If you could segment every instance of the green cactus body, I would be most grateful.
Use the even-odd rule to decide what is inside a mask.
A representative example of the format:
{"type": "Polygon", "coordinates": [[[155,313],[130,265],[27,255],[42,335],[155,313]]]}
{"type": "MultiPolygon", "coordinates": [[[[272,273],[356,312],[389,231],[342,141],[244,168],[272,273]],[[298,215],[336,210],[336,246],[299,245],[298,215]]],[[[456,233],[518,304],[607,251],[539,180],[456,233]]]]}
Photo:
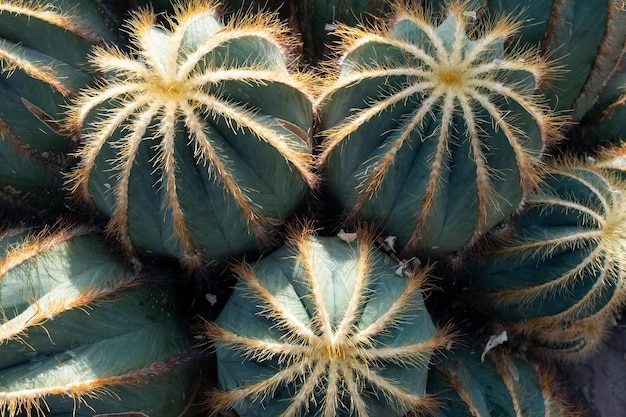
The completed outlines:
{"type": "Polygon", "coordinates": [[[581,415],[571,407],[566,405],[555,393],[551,372],[543,367],[515,357],[505,351],[499,352],[490,351],[482,361],[480,351],[469,348],[462,348],[447,353],[443,359],[429,371],[427,392],[437,399],[440,405],[438,412],[430,415],[438,417],[463,417],[467,416],[480,417],[513,417],[522,416],[545,417],[572,417],[581,415]]]}
{"type": "Polygon", "coordinates": [[[563,73],[546,84],[542,91],[550,100],[552,107],[559,111],[568,111],[572,120],[578,122],[593,106],[609,77],[619,66],[619,61],[626,44],[626,10],[622,0],[581,0],[565,1],[543,0],[528,2],[522,2],[514,0],[504,0],[488,1],[480,0],[474,3],[482,3],[487,14],[502,13],[518,13],[521,20],[528,22],[511,41],[540,46],[542,54],[548,56],[558,63],[563,73]]]}
{"type": "Polygon", "coordinates": [[[339,33],[346,43],[340,75],[328,88],[321,101],[321,117],[325,130],[320,161],[332,190],[345,207],[349,218],[359,215],[362,220],[379,223],[385,234],[397,235],[399,243],[411,257],[416,252],[439,257],[459,249],[513,212],[523,196],[537,184],[540,168],[539,159],[546,143],[555,132],[556,120],[542,105],[534,90],[549,71],[549,65],[530,50],[505,53],[503,41],[521,26],[510,18],[498,18],[483,32],[466,37],[473,16],[464,3],[451,3],[448,10],[448,17],[437,27],[431,16],[415,10],[399,10],[392,26],[370,30],[341,27],[339,33]]]}
{"type": "Polygon", "coordinates": [[[135,56],[130,57],[115,49],[97,49],[92,63],[108,76],[100,87],[84,92],[73,109],[73,120],[78,129],[82,125],[85,144],[77,155],[82,159],[72,176],[72,189],[80,196],[90,199],[111,218],[107,228],[126,249],[134,247],[157,254],[178,257],[185,266],[196,267],[203,261],[220,260],[233,253],[252,250],[268,243],[272,231],[299,205],[316,178],[311,169],[312,161],[309,133],[312,122],[311,103],[303,81],[307,76],[288,71],[284,55],[289,38],[285,29],[270,15],[241,16],[225,25],[218,19],[216,5],[196,1],[177,8],[168,30],[156,25],[154,14],[139,12],[129,24],[135,56]]]}
{"type": "Polygon", "coordinates": [[[512,332],[516,332],[524,336],[526,340],[524,344],[526,349],[536,355],[560,362],[575,362],[582,361],[596,353],[603,347],[611,328],[616,324],[614,314],[608,312],[606,316],[592,316],[585,319],[564,323],[559,327],[532,328],[523,323],[511,328],[512,332]]]}
{"type": "Polygon", "coordinates": [[[105,19],[96,2],[86,1],[55,1],[45,4],[33,1],[11,0],[0,3],[0,109],[0,187],[4,193],[44,198],[48,201],[54,200],[47,194],[53,194],[62,188],[61,167],[72,145],[59,121],[70,99],[79,89],[92,81],[93,75],[87,72],[84,65],[91,47],[112,36],[105,25],[105,19]]]}
{"type": "Polygon", "coordinates": [[[574,133],[575,140],[574,145],[588,152],[592,152],[600,145],[604,146],[617,143],[626,139],[626,128],[623,122],[626,117],[626,70],[624,66],[626,65],[626,58],[622,58],[621,65],[612,75],[607,81],[594,106],[590,112],[588,112],[574,133]]]}
{"type": "Polygon", "coordinates": [[[126,269],[109,251],[99,236],[78,228],[40,234],[36,237],[29,237],[24,233],[6,233],[0,243],[4,253],[0,263],[0,390],[0,413],[4,416],[87,416],[120,413],[168,417],[181,414],[192,400],[191,395],[194,389],[194,373],[189,366],[189,342],[181,325],[174,318],[166,288],[155,285],[148,287],[140,285],[145,278],[126,269]]]}
{"type": "Polygon", "coordinates": [[[566,72],[564,76],[556,79],[550,84],[551,98],[557,110],[572,110],[571,118],[575,121],[579,121],[595,102],[609,76],[617,66],[622,53],[626,45],[626,10],[622,1],[610,0],[593,1],[578,0],[570,2],[554,1],[551,19],[542,46],[544,53],[551,54],[566,72]],[[594,22],[593,26],[588,24],[594,22]]]}
{"type": "Polygon", "coordinates": [[[528,197],[524,209],[507,230],[498,232],[503,235],[484,253],[479,254],[479,268],[472,278],[472,287],[482,295],[492,311],[505,321],[522,322],[527,333],[567,328],[569,323],[593,317],[597,322],[611,320],[624,303],[626,291],[624,279],[626,240],[626,204],[624,192],[626,184],[617,174],[575,161],[566,161],[551,168],[544,188],[528,197]]]}
{"type": "Polygon", "coordinates": [[[428,364],[432,352],[447,343],[448,336],[435,328],[423,303],[422,287],[426,272],[405,277],[396,275],[393,267],[385,262],[382,253],[373,251],[365,234],[350,244],[334,237],[316,237],[304,232],[300,237],[252,266],[244,264],[236,268],[240,282],[215,323],[207,323],[206,332],[217,350],[219,391],[210,394],[209,405],[215,412],[232,407],[241,416],[360,416],[402,416],[409,411],[429,410],[433,402],[424,395],[428,364]]]}
{"type": "Polygon", "coordinates": [[[330,52],[328,48],[335,40],[332,35],[334,26],[339,22],[351,26],[362,22],[370,16],[380,16],[390,11],[389,3],[381,0],[348,0],[339,2],[334,0],[305,0],[298,3],[297,9],[300,31],[302,32],[305,54],[313,60],[321,60],[330,52]]]}

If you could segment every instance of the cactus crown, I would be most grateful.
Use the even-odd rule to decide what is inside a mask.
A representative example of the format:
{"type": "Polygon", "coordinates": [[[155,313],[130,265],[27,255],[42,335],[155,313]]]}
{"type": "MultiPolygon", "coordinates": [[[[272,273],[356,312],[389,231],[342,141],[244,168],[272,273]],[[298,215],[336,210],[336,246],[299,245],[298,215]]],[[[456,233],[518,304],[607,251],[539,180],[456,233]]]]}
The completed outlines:
{"type": "Polygon", "coordinates": [[[399,119],[390,139],[379,148],[360,174],[360,196],[353,209],[353,216],[379,190],[402,148],[410,145],[412,135],[421,135],[421,141],[439,141],[430,163],[431,167],[418,226],[408,245],[415,246],[419,236],[419,231],[436,199],[449,167],[448,155],[456,142],[469,141],[469,156],[475,164],[478,199],[478,218],[476,234],[491,226],[490,213],[501,208],[494,185],[510,166],[497,166],[498,162],[492,163],[495,153],[512,153],[520,174],[519,182],[524,193],[532,189],[540,182],[540,156],[548,142],[556,138],[561,119],[547,109],[543,99],[534,92],[539,84],[554,76],[554,68],[533,49],[507,48],[504,42],[520,28],[521,23],[513,17],[503,16],[481,25],[472,23],[476,12],[471,12],[466,1],[448,3],[448,15],[438,27],[433,14],[418,8],[396,6],[396,19],[390,24],[367,29],[340,26],[336,33],[344,40],[339,51],[343,53],[341,74],[331,82],[322,98],[332,104],[334,93],[341,100],[340,91],[370,80],[383,80],[392,87],[379,87],[379,91],[373,92],[368,103],[362,104],[342,121],[330,114],[320,159],[320,164],[367,122],[377,117],[386,118],[385,112],[393,116],[395,107],[405,106],[411,109],[399,119]],[[501,143],[490,137],[489,131],[504,134],[501,143]],[[433,131],[431,117],[437,125],[433,131]]]}
{"type": "Polygon", "coordinates": [[[195,158],[212,179],[222,184],[226,194],[232,197],[259,239],[263,239],[263,221],[247,190],[239,186],[229,162],[211,136],[216,134],[211,124],[218,118],[233,132],[245,131],[273,147],[310,185],[315,181],[307,134],[291,123],[259,114],[253,106],[223,94],[234,81],[248,85],[280,84],[308,96],[307,75],[290,71],[284,60],[285,49],[290,43],[286,28],[271,14],[263,13],[237,16],[225,25],[217,18],[218,8],[215,2],[192,1],[178,4],[175,9],[175,17],[167,19],[167,28],[155,25],[156,16],[150,11],[138,12],[128,25],[134,56],[130,56],[114,48],[97,48],[91,60],[97,69],[109,76],[99,87],[85,91],[72,109],[72,119],[76,129],[80,129],[86,122],[91,124],[84,134],[85,145],[78,153],[80,164],[70,177],[71,190],[84,197],[88,196],[89,177],[96,164],[96,159],[108,142],[117,151],[115,163],[116,183],[111,190],[117,202],[107,229],[127,248],[132,247],[127,233],[129,178],[141,141],[154,140],[155,155],[151,161],[165,195],[164,203],[171,212],[175,231],[186,254],[193,254],[194,250],[177,195],[176,165],[174,143],[177,131],[186,130],[195,158]],[[239,41],[239,46],[228,49],[228,45],[239,41]],[[242,39],[250,41],[242,46],[242,39]]]}
{"type": "MultiPolygon", "coordinates": [[[[243,290],[239,296],[258,307],[256,318],[243,320],[237,312],[238,322],[207,323],[205,331],[217,349],[229,349],[248,360],[244,365],[255,372],[251,378],[242,378],[248,384],[210,394],[209,405],[215,411],[239,407],[248,402],[262,402],[274,396],[285,385],[295,385],[288,401],[280,401],[279,410],[272,410],[283,417],[300,416],[304,410],[328,417],[347,414],[364,417],[370,416],[384,399],[399,416],[410,410],[420,412],[430,410],[434,404],[432,398],[420,394],[396,380],[399,375],[410,376],[407,384],[415,385],[419,379],[414,373],[426,366],[432,353],[446,344],[451,337],[446,330],[435,331],[422,303],[422,292],[427,270],[414,274],[406,281],[390,272],[381,272],[381,261],[372,250],[369,236],[360,236],[358,248],[351,247],[336,238],[313,239],[309,230],[295,238],[289,252],[280,252],[275,259],[254,267],[244,264],[236,268],[243,290]],[[273,374],[267,376],[255,366],[264,362],[273,374]],[[265,325],[270,326],[270,333],[263,335],[265,325]],[[251,329],[250,322],[242,328],[242,321],[254,322],[251,329]],[[408,367],[413,373],[403,374],[408,367]]],[[[250,308],[235,302],[232,307],[240,312],[250,308]]],[[[226,369],[224,378],[227,382],[236,378],[226,369]]],[[[239,360],[229,357],[226,361],[240,364],[239,360]]]]}

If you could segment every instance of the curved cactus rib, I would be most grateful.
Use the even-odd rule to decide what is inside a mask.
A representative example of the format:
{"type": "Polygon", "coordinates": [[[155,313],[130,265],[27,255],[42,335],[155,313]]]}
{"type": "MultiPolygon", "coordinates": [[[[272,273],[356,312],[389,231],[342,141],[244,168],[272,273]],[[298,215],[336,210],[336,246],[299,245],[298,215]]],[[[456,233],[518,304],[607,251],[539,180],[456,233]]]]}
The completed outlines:
{"type": "Polygon", "coordinates": [[[46,83],[51,86],[60,93],[65,96],[69,96],[73,93],[71,89],[67,87],[51,65],[33,61],[28,59],[20,54],[18,49],[16,51],[15,45],[3,39],[0,43],[0,72],[9,76],[18,68],[26,74],[33,78],[46,83]]]}
{"type": "Polygon", "coordinates": [[[81,25],[79,21],[68,11],[64,11],[49,2],[42,2],[34,0],[7,0],[0,5],[0,13],[5,12],[26,16],[43,21],[68,31],[79,35],[93,44],[101,42],[101,37],[95,34],[85,25],[81,25]]]}

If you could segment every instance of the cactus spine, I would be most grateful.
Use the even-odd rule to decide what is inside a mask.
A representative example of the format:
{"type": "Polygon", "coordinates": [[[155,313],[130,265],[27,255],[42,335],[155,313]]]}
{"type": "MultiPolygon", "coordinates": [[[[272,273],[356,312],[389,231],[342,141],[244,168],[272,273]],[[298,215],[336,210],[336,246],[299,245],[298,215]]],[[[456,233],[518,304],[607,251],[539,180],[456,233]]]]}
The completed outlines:
{"type": "Polygon", "coordinates": [[[205,261],[220,260],[233,253],[255,249],[271,240],[270,232],[296,208],[316,178],[311,170],[312,160],[309,135],[312,119],[306,75],[290,71],[285,61],[290,38],[286,30],[272,15],[240,16],[226,24],[219,21],[217,4],[195,1],[177,7],[168,29],[155,25],[155,15],[147,11],[137,13],[129,24],[134,56],[129,56],[114,48],[98,48],[91,63],[108,76],[104,83],[83,93],[73,109],[73,123],[77,129],[82,128],[85,144],[78,153],[80,162],[71,179],[72,191],[92,201],[111,218],[107,229],[127,250],[134,246],[153,253],[178,257],[186,265],[193,268],[205,261]]]}
{"type": "Polygon", "coordinates": [[[211,394],[209,404],[215,411],[234,408],[241,417],[270,415],[293,417],[303,413],[328,417],[350,415],[361,416],[386,415],[401,416],[410,411],[421,412],[431,409],[434,403],[424,393],[428,363],[432,353],[447,343],[449,337],[445,332],[436,330],[423,304],[422,291],[427,271],[397,277],[391,266],[386,264],[381,253],[374,252],[368,234],[363,234],[352,245],[333,237],[314,237],[306,230],[286,246],[253,265],[244,264],[235,268],[240,281],[216,323],[207,323],[206,333],[217,350],[220,391],[211,394]]]}
{"type": "Polygon", "coordinates": [[[385,234],[396,235],[405,253],[441,256],[457,250],[481,235],[516,209],[523,196],[538,184],[541,165],[540,158],[547,143],[554,140],[559,121],[545,106],[535,89],[545,80],[551,78],[550,65],[532,49],[508,51],[503,41],[519,30],[521,23],[509,17],[496,18],[483,30],[473,30],[472,12],[466,1],[448,4],[446,19],[438,27],[433,16],[422,10],[399,8],[391,24],[370,29],[341,26],[337,33],[343,38],[341,72],[324,93],[320,104],[324,139],[320,160],[332,190],[346,208],[349,218],[359,216],[364,220],[379,223],[385,234]]]}

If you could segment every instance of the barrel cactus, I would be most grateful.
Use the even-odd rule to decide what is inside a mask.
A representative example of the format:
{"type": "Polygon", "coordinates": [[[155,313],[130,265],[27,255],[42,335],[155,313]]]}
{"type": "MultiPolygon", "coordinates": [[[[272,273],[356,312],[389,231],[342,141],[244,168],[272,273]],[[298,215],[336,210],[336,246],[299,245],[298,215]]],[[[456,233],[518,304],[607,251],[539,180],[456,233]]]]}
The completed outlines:
{"type": "Polygon", "coordinates": [[[58,198],[58,192],[62,187],[61,169],[73,144],[59,120],[70,98],[77,94],[78,90],[92,81],[94,77],[84,67],[90,48],[112,37],[104,15],[95,1],[53,1],[45,4],[39,1],[5,0],[0,5],[0,120],[0,193],[7,198],[18,197],[32,201],[44,199],[48,205],[58,198]]]}
{"type": "MultiPolygon", "coordinates": [[[[569,158],[551,166],[544,188],[527,197],[524,209],[511,224],[496,232],[492,247],[477,255],[478,268],[472,279],[472,286],[492,312],[505,321],[516,323],[515,327],[533,337],[538,332],[567,331],[579,334],[589,326],[576,326],[568,331],[577,321],[589,319],[596,323],[590,337],[598,339],[598,328],[604,329],[624,305],[626,298],[625,264],[626,208],[626,184],[617,172],[596,167],[593,163],[569,158]]],[[[592,340],[586,344],[595,346],[592,340]]],[[[544,335],[545,340],[553,336],[544,335]]]]}
{"type": "Polygon", "coordinates": [[[430,415],[438,417],[463,417],[467,416],[482,417],[500,416],[505,417],[530,416],[539,417],[574,417],[582,415],[580,411],[564,402],[556,390],[552,370],[544,364],[535,364],[514,356],[509,351],[498,349],[481,356],[480,350],[465,347],[450,352],[435,365],[429,374],[428,385],[428,392],[436,397],[441,404],[437,413],[430,415]]]}
{"type": "Polygon", "coordinates": [[[505,46],[505,40],[520,29],[521,23],[510,17],[498,17],[483,25],[475,25],[473,11],[466,2],[453,2],[448,5],[446,19],[438,25],[432,15],[420,9],[397,8],[395,17],[390,24],[369,29],[340,26],[337,32],[343,40],[340,75],[329,83],[319,105],[324,132],[320,161],[331,190],[345,208],[347,218],[378,223],[385,234],[395,235],[404,253],[412,256],[416,253],[439,257],[455,251],[474,240],[515,210],[524,196],[537,185],[542,164],[540,159],[547,144],[555,140],[560,122],[536,92],[537,87],[552,76],[550,64],[533,49],[511,50],[505,46]]]}
{"type": "Polygon", "coordinates": [[[316,179],[312,166],[310,135],[312,116],[307,74],[290,71],[289,33],[272,14],[240,15],[224,24],[219,18],[218,6],[212,2],[194,1],[176,6],[174,17],[168,19],[168,29],[155,23],[156,16],[149,11],[137,12],[128,25],[134,54],[130,56],[115,48],[97,48],[93,55],[91,63],[107,76],[99,86],[83,92],[73,107],[71,120],[76,130],[82,130],[84,145],[77,153],[80,161],[70,178],[71,189],[78,196],[94,202],[110,219],[107,230],[128,250],[134,247],[154,254],[178,257],[185,266],[194,268],[207,261],[220,260],[233,253],[254,250],[269,244],[274,229],[297,208],[316,179]]]}
{"type": "Polygon", "coordinates": [[[0,375],[0,415],[5,416],[87,416],[123,413],[166,417],[182,414],[193,400],[194,372],[190,366],[190,345],[187,335],[173,313],[167,287],[158,285],[144,286],[146,277],[127,268],[112,255],[100,236],[84,228],[75,227],[43,232],[37,235],[11,229],[4,233],[0,242],[2,253],[0,261],[0,375]]]}
{"type": "Polygon", "coordinates": [[[422,293],[427,270],[405,276],[394,272],[395,268],[385,262],[383,254],[373,250],[368,233],[361,233],[357,240],[350,244],[336,237],[316,237],[305,231],[286,246],[253,265],[242,264],[234,268],[240,281],[216,322],[207,323],[204,335],[217,350],[219,390],[210,394],[209,406],[215,411],[233,408],[241,416],[298,416],[302,415],[337,416],[403,416],[409,411],[423,412],[432,408],[434,402],[424,393],[429,360],[434,351],[447,344],[449,337],[445,331],[436,329],[424,305],[422,293]]]}

